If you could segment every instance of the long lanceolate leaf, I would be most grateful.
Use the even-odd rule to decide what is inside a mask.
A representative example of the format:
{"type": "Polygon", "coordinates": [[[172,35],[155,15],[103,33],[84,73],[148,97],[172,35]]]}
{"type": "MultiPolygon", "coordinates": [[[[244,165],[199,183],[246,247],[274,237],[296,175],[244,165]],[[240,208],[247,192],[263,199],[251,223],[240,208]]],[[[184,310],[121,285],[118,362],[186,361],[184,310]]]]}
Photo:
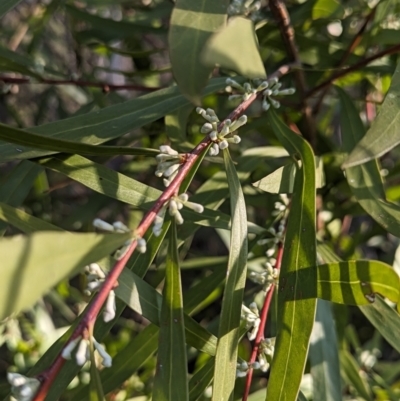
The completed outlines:
{"type": "MultiPolygon", "coordinates": [[[[347,181],[353,193],[362,207],[374,220],[391,233],[396,236],[400,237],[400,207],[387,201],[377,160],[373,159],[361,165],[345,168],[347,181]]],[[[351,152],[361,138],[363,138],[365,130],[358,112],[353,103],[342,89],[336,88],[338,92],[342,108],[340,115],[341,119],[341,124],[343,147],[346,152],[351,152]]]]}
{"type": "MultiPolygon", "coordinates": [[[[137,128],[161,118],[166,114],[172,112],[189,103],[179,92],[176,87],[164,89],[115,105],[96,111],[30,129],[27,131],[52,138],[78,142],[85,144],[97,145],[121,136],[137,128]]],[[[39,150],[17,146],[0,140],[0,161],[38,157],[55,153],[55,151],[39,150]]],[[[225,87],[225,79],[220,78],[212,80],[203,93],[208,94],[225,87]]]]}
{"type": "Polygon", "coordinates": [[[273,110],[269,110],[269,121],[275,134],[294,159],[300,158],[302,162],[298,167],[295,180],[291,208],[287,227],[281,271],[279,288],[278,315],[278,331],[275,352],[271,368],[271,374],[267,391],[267,400],[296,400],[306,360],[309,341],[313,325],[316,306],[316,299],[301,299],[301,285],[308,285],[315,293],[317,280],[316,272],[312,273],[307,283],[302,283],[299,279],[297,273],[303,268],[316,265],[315,191],[315,160],[311,147],[307,142],[281,122],[273,110]],[[295,293],[300,295],[290,302],[295,293]]]}
{"type": "Polygon", "coordinates": [[[182,93],[195,103],[199,103],[201,92],[206,84],[213,67],[205,66],[200,63],[200,54],[208,38],[216,31],[225,24],[228,4],[228,0],[177,0],[170,21],[169,41],[170,55],[174,76],[182,93]]]}
{"type": "Polygon", "coordinates": [[[246,273],[248,248],[247,233],[247,218],[244,197],[236,171],[228,150],[223,151],[224,161],[227,177],[229,183],[232,223],[227,276],[223,299],[219,330],[219,338],[217,346],[214,375],[213,396],[213,401],[223,401],[232,400],[236,374],[237,352],[237,347],[239,339],[239,332],[241,309],[246,273]]]}
{"type": "Polygon", "coordinates": [[[371,127],[365,135],[359,141],[344,164],[346,168],[358,165],[369,161],[379,157],[390,150],[394,147],[400,144],[400,137],[399,133],[400,125],[400,61],[392,78],[391,86],[385,99],[377,118],[373,122],[371,127]]]}
{"type": "Polygon", "coordinates": [[[163,301],[160,320],[160,335],[157,364],[157,371],[154,384],[153,397],[153,401],[168,401],[172,400],[181,401],[188,401],[187,361],[186,350],[182,290],[179,263],[176,223],[172,223],[170,233],[171,233],[167,258],[166,263],[166,274],[163,295],[163,301]]]}

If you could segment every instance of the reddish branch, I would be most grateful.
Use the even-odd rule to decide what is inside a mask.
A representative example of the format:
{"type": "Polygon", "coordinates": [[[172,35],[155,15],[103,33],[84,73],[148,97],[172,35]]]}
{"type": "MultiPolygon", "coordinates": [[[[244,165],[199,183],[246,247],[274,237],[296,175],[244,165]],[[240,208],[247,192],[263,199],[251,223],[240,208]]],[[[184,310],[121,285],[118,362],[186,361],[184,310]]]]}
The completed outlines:
{"type": "MultiPolygon", "coordinates": [[[[364,33],[368,25],[375,15],[377,6],[375,6],[370,12],[365,19],[361,27],[349,45],[344,54],[340,60],[335,67],[342,67],[361,41],[364,33]]],[[[330,87],[327,87],[320,96],[313,110],[313,115],[318,114],[324,98],[328,91],[330,87]]]]}
{"type": "MultiPolygon", "coordinates": [[[[280,31],[287,49],[290,61],[294,62],[300,67],[301,63],[295,39],[295,34],[293,26],[291,24],[290,17],[285,4],[283,0],[269,0],[269,6],[271,11],[279,26],[280,31]]],[[[308,127],[304,131],[304,135],[314,149],[316,145],[316,127],[313,119],[311,107],[308,104],[305,96],[307,89],[304,71],[300,68],[295,70],[295,77],[297,90],[301,101],[301,109],[308,127]]]]}
{"type": "MultiPolygon", "coordinates": [[[[110,272],[100,290],[95,297],[90,307],[68,340],[64,345],[64,348],[73,340],[90,332],[100,311],[110,292],[114,288],[117,283],[118,278],[137,245],[137,241],[133,241],[123,258],[116,263],[110,272]]],[[[142,237],[150,227],[158,213],[167,201],[178,193],[181,183],[187,175],[197,159],[208,147],[211,141],[207,135],[191,152],[187,154],[184,162],[175,178],[158,199],[150,210],[146,213],[141,222],[135,231],[136,235],[142,237]]],[[[53,363],[48,369],[38,376],[42,381],[41,386],[32,401],[43,401],[65,362],[60,352],[53,363]]],[[[258,95],[253,93],[247,100],[242,102],[227,118],[233,121],[240,117],[251,104],[255,101],[258,95]]],[[[281,67],[268,77],[270,79],[275,78],[279,78],[290,71],[291,66],[287,65],[281,67]]],[[[219,131],[223,126],[223,120],[218,127],[219,131]]]]}
{"type": "MultiPolygon", "coordinates": [[[[260,323],[250,359],[249,363],[249,369],[246,377],[246,381],[242,401],[247,401],[252,381],[253,371],[252,365],[256,360],[258,356],[260,344],[264,338],[264,333],[267,320],[268,313],[270,308],[272,297],[275,289],[275,285],[273,283],[265,298],[263,308],[261,312],[260,319],[260,323]]],[[[283,244],[281,241],[278,246],[277,256],[276,261],[275,268],[280,271],[283,254],[283,244]]]]}
{"type": "Polygon", "coordinates": [[[400,44],[393,46],[388,48],[355,64],[338,71],[338,72],[319,85],[307,92],[306,96],[307,98],[311,96],[330,85],[336,80],[352,72],[356,71],[365,66],[376,60],[386,56],[400,52],[400,44]]]}
{"type": "Polygon", "coordinates": [[[80,87],[94,87],[101,88],[105,92],[123,90],[134,90],[141,91],[145,92],[158,90],[163,88],[155,87],[147,87],[139,85],[129,84],[121,85],[117,85],[91,81],[69,80],[46,79],[28,78],[14,77],[4,76],[0,76],[0,82],[8,84],[39,84],[62,85],[72,85],[80,87]]]}

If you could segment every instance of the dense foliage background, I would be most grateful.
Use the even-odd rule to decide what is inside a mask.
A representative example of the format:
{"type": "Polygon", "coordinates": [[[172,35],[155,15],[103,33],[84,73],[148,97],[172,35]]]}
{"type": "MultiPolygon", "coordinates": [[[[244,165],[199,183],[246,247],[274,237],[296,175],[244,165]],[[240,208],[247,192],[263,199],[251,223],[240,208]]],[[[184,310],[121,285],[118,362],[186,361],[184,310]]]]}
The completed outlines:
{"type": "Polygon", "coordinates": [[[156,176],[158,147],[167,144],[182,153],[191,152],[207,134],[200,132],[205,121],[196,111],[196,106],[213,109],[222,122],[236,108],[234,119],[245,113],[249,120],[237,132],[241,139],[213,157],[204,150],[180,188],[188,188],[189,200],[204,205],[203,214],[182,210],[184,224],[178,226],[167,218],[160,236],[146,232],[147,252],[130,257],[117,287],[117,317],[107,324],[98,318],[94,334],[113,358],[113,366],[105,369],[95,357],[81,368],[71,359],[51,381],[48,400],[197,400],[231,400],[265,400],[388,400],[400,399],[400,319],[395,307],[399,300],[400,248],[399,164],[400,92],[400,3],[396,0],[289,0],[285,1],[145,0],[1,0],[0,5],[0,256],[0,394],[8,399],[10,388],[5,372],[17,372],[33,378],[48,370],[92,298],[86,291],[87,279],[83,267],[97,261],[105,271],[115,264],[114,251],[126,243],[129,233],[105,233],[92,227],[96,217],[111,223],[121,221],[133,231],[164,190],[163,180],[156,176]],[[245,333],[256,333],[261,322],[260,336],[269,339],[264,353],[253,352],[256,362],[249,366],[255,341],[245,333]],[[270,79],[269,87],[278,91],[296,87],[296,92],[265,93],[259,84],[272,76],[280,77],[281,89],[270,79]],[[266,311],[263,318],[248,312],[241,314],[242,303],[266,311]],[[272,265],[282,270],[279,285],[271,277],[272,265]]]}

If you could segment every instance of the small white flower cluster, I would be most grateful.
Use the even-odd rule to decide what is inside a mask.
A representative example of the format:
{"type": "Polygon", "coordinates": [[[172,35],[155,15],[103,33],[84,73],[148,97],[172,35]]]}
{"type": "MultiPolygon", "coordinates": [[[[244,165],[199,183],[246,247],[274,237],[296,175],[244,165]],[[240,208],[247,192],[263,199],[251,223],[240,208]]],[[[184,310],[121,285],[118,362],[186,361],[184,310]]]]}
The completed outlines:
{"type": "Polygon", "coordinates": [[[250,274],[250,278],[255,282],[264,286],[264,291],[267,292],[271,289],[272,285],[278,285],[279,281],[279,270],[273,267],[271,263],[270,262],[266,262],[264,271],[260,273],[258,272],[251,272],[250,274]]]}
{"type": "Polygon", "coordinates": [[[189,196],[185,192],[177,196],[173,196],[169,201],[165,203],[161,209],[157,214],[155,218],[153,227],[152,231],[155,236],[159,236],[161,234],[164,221],[167,209],[168,209],[169,215],[174,218],[177,224],[183,224],[183,218],[180,212],[184,205],[189,208],[198,213],[202,213],[204,211],[204,207],[200,204],[188,201],[189,196]]]}
{"type": "Polygon", "coordinates": [[[252,330],[247,333],[249,340],[251,341],[255,339],[257,334],[260,323],[259,312],[257,306],[255,302],[253,302],[249,305],[249,309],[244,305],[242,305],[241,314],[241,318],[245,323],[246,330],[252,328],[252,330]]]}
{"type": "Polygon", "coordinates": [[[296,92],[294,88],[281,89],[282,84],[279,82],[278,78],[273,78],[269,80],[253,80],[254,87],[251,83],[246,83],[242,85],[229,77],[226,81],[227,86],[226,90],[230,92],[234,88],[243,93],[241,94],[235,94],[229,96],[229,100],[233,100],[238,99],[245,101],[253,94],[258,92],[262,92],[262,107],[265,111],[269,109],[271,105],[275,108],[280,108],[280,102],[273,98],[276,96],[292,95],[296,92]]]}
{"type": "MultiPolygon", "coordinates": [[[[99,265],[97,263],[93,263],[85,267],[87,275],[87,279],[88,283],[87,285],[86,292],[89,295],[94,292],[98,290],[105,281],[106,275],[99,265]]],[[[106,323],[114,319],[116,312],[115,291],[111,290],[108,296],[103,312],[103,319],[106,323]]]]}
{"type": "Polygon", "coordinates": [[[261,1],[257,0],[256,1],[252,0],[233,0],[231,4],[228,7],[227,13],[229,17],[230,16],[240,15],[249,16],[251,20],[256,21],[261,18],[260,17],[258,12],[261,7],[261,1]]]}
{"type": "Polygon", "coordinates": [[[359,354],[359,359],[363,367],[367,369],[367,370],[371,370],[374,366],[381,355],[381,351],[377,348],[373,348],[372,350],[369,349],[362,351],[360,355],[359,354]]]}
{"type": "Polygon", "coordinates": [[[272,360],[274,354],[275,346],[275,338],[268,338],[270,339],[266,339],[262,340],[259,346],[258,362],[259,362],[261,371],[266,372],[268,369],[272,360]]]}
{"type": "MultiPolygon", "coordinates": [[[[66,345],[66,346],[62,351],[61,355],[63,358],[68,360],[72,359],[72,353],[76,348],[77,350],[75,354],[75,361],[79,366],[83,366],[86,362],[90,360],[90,340],[79,336],[66,345]]],[[[105,367],[112,367],[112,360],[111,356],[107,353],[105,349],[101,344],[96,341],[94,337],[91,337],[94,347],[99,353],[102,358],[102,365],[105,367]]]]}
{"type": "Polygon", "coordinates": [[[258,362],[249,363],[245,361],[242,361],[237,363],[236,376],[238,378],[246,377],[249,370],[252,369],[256,370],[260,369],[260,363],[258,362]]]}
{"type": "MultiPolygon", "coordinates": [[[[93,226],[98,229],[105,231],[117,233],[127,233],[132,232],[126,225],[119,221],[114,222],[112,225],[98,218],[93,221],[93,226]]],[[[116,260],[119,260],[125,255],[133,240],[137,240],[137,248],[138,252],[142,253],[146,253],[146,240],[138,236],[137,235],[134,239],[130,239],[126,241],[124,245],[119,249],[113,255],[116,260]]]]}
{"type": "Polygon", "coordinates": [[[11,389],[12,393],[16,400],[21,401],[28,401],[32,400],[38,390],[40,386],[39,380],[32,378],[27,377],[17,373],[9,372],[7,375],[7,381],[11,384],[12,388],[11,389]]]}
{"type": "Polygon", "coordinates": [[[220,122],[214,110],[210,108],[206,110],[199,107],[195,110],[199,114],[207,121],[202,127],[200,131],[204,134],[208,134],[209,137],[213,142],[209,152],[210,156],[215,156],[219,154],[219,150],[228,149],[229,143],[233,143],[237,144],[240,143],[241,139],[238,135],[227,136],[237,130],[247,122],[247,116],[243,115],[233,122],[229,119],[223,121],[221,130],[218,133],[218,125],[220,122]]]}
{"type": "Polygon", "coordinates": [[[158,163],[157,168],[155,174],[158,177],[164,177],[163,181],[165,186],[168,187],[177,174],[181,164],[184,160],[184,155],[179,154],[178,152],[167,145],[163,145],[159,147],[160,153],[155,157],[158,163]]]}

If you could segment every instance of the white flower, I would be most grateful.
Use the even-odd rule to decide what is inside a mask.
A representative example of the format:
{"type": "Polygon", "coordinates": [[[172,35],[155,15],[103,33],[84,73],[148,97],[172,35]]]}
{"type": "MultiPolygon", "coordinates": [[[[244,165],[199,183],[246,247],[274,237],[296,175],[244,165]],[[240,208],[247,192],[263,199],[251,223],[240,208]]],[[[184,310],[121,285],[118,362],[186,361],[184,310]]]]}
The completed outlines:
{"type": "Polygon", "coordinates": [[[39,380],[32,378],[27,377],[17,373],[9,372],[7,375],[7,380],[12,386],[11,390],[14,397],[19,401],[28,401],[32,400],[38,390],[40,386],[39,380]]]}

